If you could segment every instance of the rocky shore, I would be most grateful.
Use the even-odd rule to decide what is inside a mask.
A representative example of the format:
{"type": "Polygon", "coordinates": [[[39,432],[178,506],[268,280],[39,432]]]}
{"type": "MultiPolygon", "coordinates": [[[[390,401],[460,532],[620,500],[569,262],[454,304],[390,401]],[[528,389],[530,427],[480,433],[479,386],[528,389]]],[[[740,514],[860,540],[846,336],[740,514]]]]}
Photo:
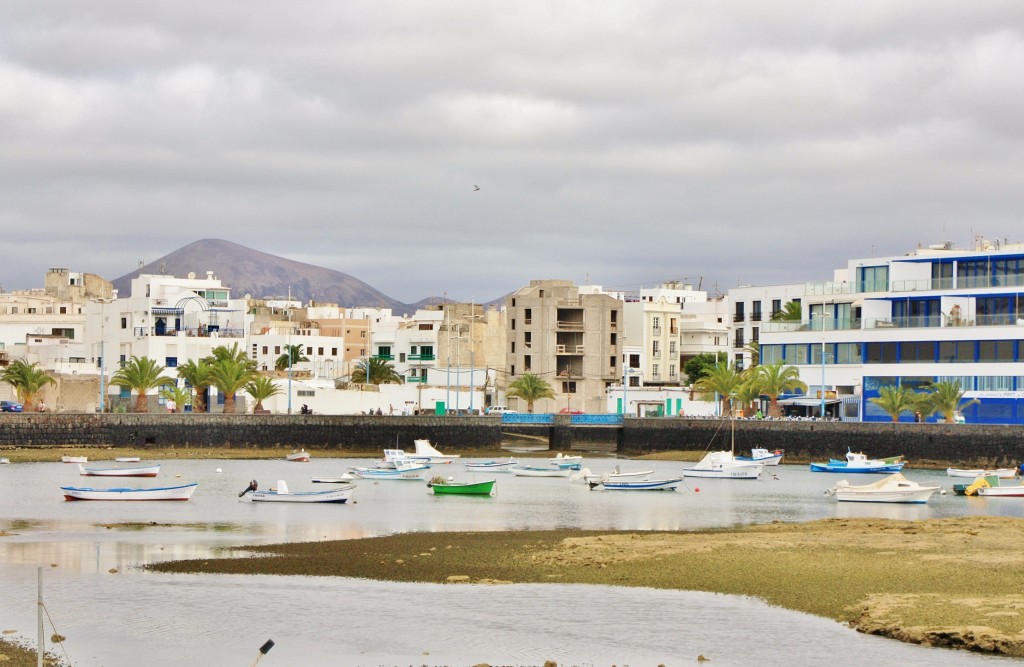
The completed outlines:
{"type": "Polygon", "coordinates": [[[551,582],[653,587],[755,596],[777,606],[835,619],[860,631],[913,643],[1024,657],[1024,551],[1024,520],[1004,517],[969,517],[911,522],[870,519],[830,519],[801,524],[778,523],[696,532],[559,531],[422,533],[344,541],[297,543],[244,548],[253,558],[179,561],[154,565],[153,569],[168,572],[341,576],[412,582],[501,584],[551,582]]]}

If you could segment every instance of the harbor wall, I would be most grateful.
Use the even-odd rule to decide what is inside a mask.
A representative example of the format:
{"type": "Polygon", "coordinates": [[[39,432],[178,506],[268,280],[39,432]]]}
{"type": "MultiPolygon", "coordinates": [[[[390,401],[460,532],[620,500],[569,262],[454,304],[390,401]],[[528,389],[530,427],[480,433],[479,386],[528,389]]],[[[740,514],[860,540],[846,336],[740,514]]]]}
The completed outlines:
{"type": "Polygon", "coordinates": [[[584,451],[631,456],[678,450],[700,452],[712,449],[729,449],[732,441],[738,454],[753,448],[785,449],[789,463],[842,457],[848,449],[879,457],[902,454],[915,463],[944,462],[975,466],[1015,466],[1024,461],[1024,427],[1011,425],[868,423],[739,420],[733,423],[710,419],[664,418],[627,418],[621,426],[571,425],[569,415],[556,415],[552,424],[503,424],[500,417],[432,416],[317,415],[117,414],[7,413],[0,415],[0,448],[79,446],[89,447],[172,448],[232,447],[241,448],[300,447],[340,452],[374,452],[386,448],[414,449],[413,439],[427,438],[443,451],[495,450],[510,442],[550,447],[554,451],[584,451]]]}

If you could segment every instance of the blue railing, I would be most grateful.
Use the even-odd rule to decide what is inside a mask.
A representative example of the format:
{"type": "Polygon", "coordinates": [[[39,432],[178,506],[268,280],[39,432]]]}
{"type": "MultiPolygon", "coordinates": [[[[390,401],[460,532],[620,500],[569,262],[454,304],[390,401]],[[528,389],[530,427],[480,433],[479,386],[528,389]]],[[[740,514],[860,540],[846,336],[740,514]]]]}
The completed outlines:
{"type": "Polygon", "coordinates": [[[551,413],[539,413],[535,414],[525,413],[502,413],[502,423],[511,424],[553,424],[555,415],[551,413]]]}
{"type": "Polygon", "coordinates": [[[587,414],[571,415],[571,425],[619,425],[623,424],[623,415],[619,414],[607,413],[609,414],[587,414]]]}

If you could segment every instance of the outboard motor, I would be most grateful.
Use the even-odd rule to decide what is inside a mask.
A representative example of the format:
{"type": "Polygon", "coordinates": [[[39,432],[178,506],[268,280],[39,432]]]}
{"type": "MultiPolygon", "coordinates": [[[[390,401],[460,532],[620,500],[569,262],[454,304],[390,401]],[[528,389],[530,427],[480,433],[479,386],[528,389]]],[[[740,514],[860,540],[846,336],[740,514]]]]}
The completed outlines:
{"type": "Polygon", "coordinates": [[[256,480],[252,480],[246,489],[239,493],[238,496],[241,497],[247,493],[257,491],[258,485],[256,480]]]}

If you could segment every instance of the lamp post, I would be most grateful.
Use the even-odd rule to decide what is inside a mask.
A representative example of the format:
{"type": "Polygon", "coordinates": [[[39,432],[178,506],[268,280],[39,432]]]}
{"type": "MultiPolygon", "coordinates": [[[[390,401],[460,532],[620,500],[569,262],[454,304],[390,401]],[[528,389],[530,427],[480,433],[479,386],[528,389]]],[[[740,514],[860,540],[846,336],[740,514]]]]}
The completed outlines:
{"type": "Polygon", "coordinates": [[[822,337],[821,344],[821,389],[820,416],[824,421],[825,415],[825,359],[826,355],[825,322],[828,315],[825,311],[823,305],[821,315],[821,333],[822,337]]]}
{"type": "Polygon", "coordinates": [[[292,359],[293,355],[290,343],[292,306],[291,305],[291,291],[289,285],[288,294],[288,327],[286,335],[286,352],[288,356],[288,390],[287,411],[288,415],[292,414],[292,359]]]}
{"type": "Polygon", "coordinates": [[[105,399],[106,395],[105,378],[105,323],[107,318],[106,311],[107,304],[111,303],[115,299],[98,298],[94,300],[100,307],[101,330],[100,353],[99,351],[100,363],[99,402],[99,411],[102,415],[105,411],[105,399]]]}

